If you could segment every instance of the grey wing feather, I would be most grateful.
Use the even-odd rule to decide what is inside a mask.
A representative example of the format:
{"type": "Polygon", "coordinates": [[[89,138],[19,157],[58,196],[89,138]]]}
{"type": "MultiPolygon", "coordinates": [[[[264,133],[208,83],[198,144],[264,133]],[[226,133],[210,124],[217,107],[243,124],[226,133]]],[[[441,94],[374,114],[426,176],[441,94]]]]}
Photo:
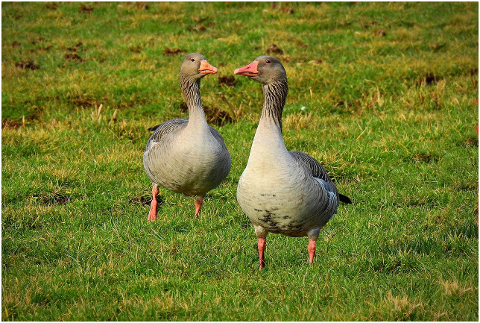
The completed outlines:
{"type": "Polygon", "coordinates": [[[298,151],[290,151],[290,153],[296,160],[302,164],[308,169],[311,171],[312,176],[319,178],[327,182],[332,182],[332,181],[328,174],[321,164],[315,159],[309,155],[305,153],[298,151]]]}
{"type": "MultiPolygon", "coordinates": [[[[188,124],[188,118],[178,118],[166,121],[161,124],[148,128],[148,130],[153,132],[148,141],[146,148],[147,151],[153,142],[159,142],[163,136],[175,130],[188,124]]],[[[222,144],[222,145],[226,150],[226,146],[224,140],[220,133],[213,127],[209,126],[210,131],[217,141],[222,144]]]]}
{"type": "Polygon", "coordinates": [[[163,136],[170,133],[175,130],[188,124],[188,119],[184,118],[176,118],[178,119],[174,119],[166,121],[157,126],[151,127],[147,130],[154,131],[151,135],[147,143],[146,148],[147,151],[154,142],[159,142],[163,136]]]}
{"type": "Polygon", "coordinates": [[[209,127],[211,133],[218,142],[226,149],[227,149],[223,138],[219,132],[214,128],[210,126],[209,127]]]}
{"type": "MultiPolygon", "coordinates": [[[[290,151],[291,155],[299,162],[305,166],[305,167],[311,171],[312,176],[319,178],[323,180],[328,183],[331,183],[331,186],[335,187],[334,191],[338,191],[337,190],[333,182],[326,171],[320,163],[312,157],[305,153],[298,151],[290,151]]],[[[349,204],[354,204],[349,197],[344,195],[337,192],[340,201],[349,204]]]]}

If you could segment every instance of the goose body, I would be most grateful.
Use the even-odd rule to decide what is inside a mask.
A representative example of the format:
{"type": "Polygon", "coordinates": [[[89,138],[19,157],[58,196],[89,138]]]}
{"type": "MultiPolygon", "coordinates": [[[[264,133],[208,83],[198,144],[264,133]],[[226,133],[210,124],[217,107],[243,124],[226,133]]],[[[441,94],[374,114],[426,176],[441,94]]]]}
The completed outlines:
{"type": "Polygon", "coordinates": [[[245,75],[263,84],[264,103],[260,120],[252,145],[247,165],[240,178],[237,189],[237,201],[254,226],[258,242],[260,262],[260,269],[264,268],[264,259],[265,239],[269,232],[282,234],[295,237],[308,236],[309,240],[309,252],[310,262],[313,262],[315,251],[315,242],[318,237],[320,230],[335,214],[340,200],[351,203],[347,196],[339,195],[336,187],[321,164],[312,157],[305,153],[297,151],[288,151],[284,143],[282,133],[281,117],[288,90],[286,73],[281,63],[276,58],[268,56],[260,56],[252,63],[244,67],[235,70],[235,74],[245,75]]]}
{"type": "Polygon", "coordinates": [[[143,161],[145,171],[153,183],[152,194],[152,202],[149,214],[148,220],[155,220],[157,215],[157,202],[156,197],[159,192],[159,186],[164,187],[174,192],[180,193],[191,196],[199,196],[195,203],[195,216],[198,216],[205,194],[216,187],[225,179],[229,172],[231,163],[230,156],[223,139],[219,132],[207,124],[200,97],[200,79],[206,75],[217,72],[216,68],[210,65],[201,54],[188,54],[183,61],[180,76],[182,92],[188,106],[189,118],[181,118],[170,120],[150,129],[154,131],[148,141],[144,152],[143,161]]]}

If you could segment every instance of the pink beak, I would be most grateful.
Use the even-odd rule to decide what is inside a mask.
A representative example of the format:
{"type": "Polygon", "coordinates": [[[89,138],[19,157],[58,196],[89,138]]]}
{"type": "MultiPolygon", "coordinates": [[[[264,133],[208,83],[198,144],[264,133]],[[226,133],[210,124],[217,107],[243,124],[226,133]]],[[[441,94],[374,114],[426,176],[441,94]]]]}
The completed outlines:
{"type": "Polygon", "coordinates": [[[206,60],[202,60],[200,65],[199,72],[204,75],[217,73],[217,68],[208,63],[206,60]]]}
{"type": "Polygon", "coordinates": [[[239,68],[234,71],[234,74],[237,74],[249,77],[253,77],[257,76],[259,72],[258,72],[257,68],[259,63],[258,61],[255,61],[250,64],[246,66],[239,68]]]}

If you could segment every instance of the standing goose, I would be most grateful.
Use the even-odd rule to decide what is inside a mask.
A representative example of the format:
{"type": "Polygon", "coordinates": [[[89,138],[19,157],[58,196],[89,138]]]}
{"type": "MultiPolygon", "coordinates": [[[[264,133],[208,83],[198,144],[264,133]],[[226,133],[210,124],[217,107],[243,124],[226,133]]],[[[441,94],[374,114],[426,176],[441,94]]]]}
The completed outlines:
{"type": "Polygon", "coordinates": [[[253,223],[258,241],[258,247],[260,263],[260,271],[264,266],[264,253],[266,242],[266,237],[269,232],[282,234],[295,237],[308,236],[309,240],[308,250],[310,263],[314,262],[315,246],[320,230],[333,216],[336,212],[339,201],[351,203],[349,198],[338,193],[337,188],[320,163],[306,153],[295,151],[288,151],[283,141],[281,117],[288,91],[288,83],[285,69],[278,59],[268,56],[259,56],[251,64],[235,70],[235,74],[244,75],[263,84],[264,103],[260,120],[251,148],[250,155],[245,169],[239,180],[237,191],[237,199],[242,209],[253,223]]]}
{"type": "Polygon", "coordinates": [[[154,131],[147,143],[143,158],[144,169],[153,183],[151,207],[148,216],[149,221],[155,220],[157,216],[157,197],[159,185],[172,191],[190,196],[199,196],[195,203],[195,218],[199,214],[203,199],[206,193],[219,185],[227,176],[230,170],[231,162],[230,155],[219,132],[207,124],[200,96],[200,81],[205,75],[217,73],[217,69],[208,63],[206,59],[200,54],[192,53],[185,56],[180,72],[180,81],[182,92],[188,108],[189,118],[172,119],[148,130],[154,131]]]}

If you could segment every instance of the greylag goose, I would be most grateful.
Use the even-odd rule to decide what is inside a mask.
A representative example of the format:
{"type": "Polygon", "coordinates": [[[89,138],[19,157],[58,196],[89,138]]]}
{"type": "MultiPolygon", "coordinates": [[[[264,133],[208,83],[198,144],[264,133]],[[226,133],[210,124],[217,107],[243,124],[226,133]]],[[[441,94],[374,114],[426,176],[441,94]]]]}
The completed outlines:
{"type": "Polygon", "coordinates": [[[231,158],[223,139],[219,132],[207,124],[200,96],[200,81],[205,75],[217,73],[217,69],[208,63],[206,59],[200,54],[192,53],[185,56],[180,71],[180,81],[182,92],[188,108],[189,118],[181,118],[169,120],[155,127],[150,128],[153,132],[148,141],[143,156],[144,169],[153,183],[151,204],[148,216],[149,221],[155,220],[157,216],[157,196],[159,192],[159,185],[172,191],[190,196],[198,196],[195,202],[195,218],[199,214],[205,194],[219,185],[227,176],[230,170],[231,158]]]}
{"type": "Polygon", "coordinates": [[[244,75],[263,84],[264,103],[260,119],[252,145],[247,165],[239,180],[237,190],[237,200],[242,209],[252,222],[258,241],[258,248],[260,263],[260,270],[265,267],[264,255],[267,233],[272,232],[294,237],[308,236],[309,242],[308,246],[309,260],[313,264],[316,242],[321,228],[333,217],[336,212],[339,201],[351,203],[349,198],[338,193],[337,188],[325,170],[319,162],[307,154],[299,151],[288,151],[283,141],[281,117],[288,91],[288,83],[285,69],[279,60],[270,56],[259,56],[250,64],[235,70],[234,74],[244,75]]]}

